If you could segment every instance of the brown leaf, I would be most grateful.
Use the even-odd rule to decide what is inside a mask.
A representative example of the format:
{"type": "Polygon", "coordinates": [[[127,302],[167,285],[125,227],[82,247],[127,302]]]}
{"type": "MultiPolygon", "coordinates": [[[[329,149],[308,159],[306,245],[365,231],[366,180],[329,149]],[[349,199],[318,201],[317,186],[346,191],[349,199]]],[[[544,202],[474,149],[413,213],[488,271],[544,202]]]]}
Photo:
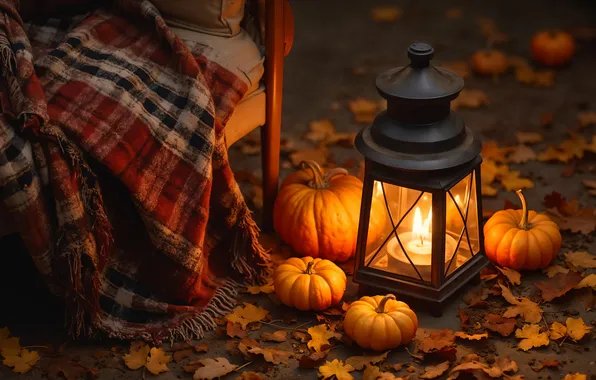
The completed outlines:
{"type": "Polygon", "coordinates": [[[559,228],[563,230],[569,230],[573,232],[579,232],[587,235],[596,230],[596,209],[586,207],[570,216],[565,216],[555,209],[551,209],[547,210],[547,214],[554,222],[558,224],[559,228]]]}
{"type": "Polygon", "coordinates": [[[463,297],[463,301],[471,308],[484,307],[486,306],[486,302],[484,302],[487,298],[489,294],[489,289],[482,287],[481,288],[473,289],[466,293],[463,297]]]}
{"type": "Polygon", "coordinates": [[[515,297],[506,286],[499,284],[502,290],[502,297],[513,306],[509,306],[503,315],[504,318],[514,317],[518,315],[522,316],[526,322],[533,323],[538,323],[542,318],[543,311],[536,303],[525,297],[515,297]]]}
{"type": "Polygon", "coordinates": [[[388,6],[380,6],[376,7],[371,10],[371,18],[376,22],[394,22],[399,19],[403,12],[401,9],[396,6],[386,5],[388,6]]]}
{"type": "Polygon", "coordinates": [[[486,329],[497,332],[503,336],[508,336],[512,333],[515,328],[516,320],[513,318],[505,318],[499,315],[493,314],[485,314],[485,321],[483,325],[486,329]]]}
{"type": "Polygon", "coordinates": [[[309,130],[304,136],[305,139],[316,143],[327,140],[331,136],[335,134],[335,128],[332,122],[326,118],[322,120],[314,120],[309,123],[309,130]]]}
{"type": "Polygon", "coordinates": [[[52,358],[48,366],[46,371],[48,378],[53,379],[57,379],[76,380],[83,377],[87,374],[91,374],[87,368],[73,360],[73,358],[68,356],[62,357],[52,358]]]}
{"type": "MultiPolygon", "coordinates": [[[[288,364],[289,358],[293,357],[293,353],[291,352],[275,348],[265,347],[267,348],[257,347],[252,347],[247,351],[252,354],[262,355],[265,360],[270,363],[277,364],[282,364],[280,363],[288,364]]],[[[239,347],[241,343],[240,342],[239,347]]]]}
{"type": "Polygon", "coordinates": [[[245,330],[243,330],[241,325],[237,323],[228,322],[226,328],[226,333],[229,337],[234,338],[234,337],[243,338],[247,336],[247,334],[245,330]]]}
{"type": "Polygon", "coordinates": [[[596,123],[596,111],[586,111],[584,112],[580,112],[577,117],[581,128],[583,128],[590,125],[595,125],[596,123]]]}
{"type": "Polygon", "coordinates": [[[469,321],[470,317],[469,314],[465,311],[458,308],[458,316],[460,320],[461,326],[464,327],[469,325],[469,321]]]}
{"type": "Polygon", "coordinates": [[[520,144],[514,147],[511,154],[508,156],[508,160],[513,163],[524,163],[529,161],[536,160],[537,155],[533,149],[525,145],[520,144]]]}
{"type": "Polygon", "coordinates": [[[590,311],[596,308],[596,294],[590,289],[586,289],[582,297],[584,306],[586,310],[586,311],[590,311]]]}
{"type": "Polygon", "coordinates": [[[542,270],[549,278],[551,278],[560,273],[561,273],[565,274],[569,272],[569,269],[561,266],[559,265],[552,265],[542,270]]]}
{"type": "Polygon", "coordinates": [[[470,89],[463,89],[460,93],[458,97],[451,102],[451,109],[455,110],[455,111],[461,108],[478,108],[489,103],[488,95],[484,91],[480,90],[470,89]]]}
{"type": "Polygon", "coordinates": [[[219,358],[210,358],[200,359],[199,361],[203,366],[197,369],[194,374],[193,379],[211,379],[220,378],[231,372],[237,368],[237,365],[232,364],[225,358],[221,357],[219,358]]]}
{"type": "Polygon", "coordinates": [[[507,268],[496,267],[502,274],[506,276],[509,282],[513,285],[520,285],[521,283],[521,277],[520,273],[513,269],[507,268]]]}
{"type": "Polygon", "coordinates": [[[454,345],[455,341],[455,335],[453,331],[448,329],[443,329],[443,330],[431,332],[422,339],[418,341],[417,348],[420,351],[429,354],[433,354],[435,353],[442,357],[448,358],[450,359],[455,357],[456,349],[454,345]]]}
{"type": "Polygon", "coordinates": [[[585,179],[581,182],[588,188],[588,193],[594,196],[596,196],[596,180],[591,180],[585,179]]]}
{"type": "Polygon", "coordinates": [[[577,268],[584,268],[588,269],[592,268],[596,268],[596,256],[589,253],[585,251],[576,251],[574,252],[569,252],[565,253],[566,261],[572,265],[577,268]]]}
{"type": "Polygon", "coordinates": [[[540,142],[544,140],[544,136],[542,133],[538,132],[515,132],[515,135],[517,140],[519,144],[535,144],[540,142]]]}
{"type": "Polygon", "coordinates": [[[289,156],[290,160],[294,166],[298,166],[303,161],[308,160],[312,160],[318,162],[322,166],[326,163],[329,157],[330,153],[329,149],[323,146],[322,147],[301,149],[293,152],[289,156]]]}
{"type": "Polygon", "coordinates": [[[559,364],[558,360],[552,359],[545,359],[531,366],[532,370],[536,371],[537,372],[543,369],[544,368],[558,368],[559,364]]]}
{"type": "Polygon", "coordinates": [[[265,332],[261,334],[261,339],[265,341],[280,342],[285,342],[287,339],[287,331],[283,330],[278,330],[280,331],[276,331],[273,333],[269,333],[265,332]]]}
{"type": "Polygon", "coordinates": [[[313,368],[317,367],[326,360],[329,353],[329,349],[324,351],[311,353],[310,354],[301,356],[298,360],[299,368],[313,368]]]}
{"type": "Polygon", "coordinates": [[[293,331],[292,334],[292,338],[299,341],[303,343],[306,343],[309,339],[308,335],[304,333],[297,331],[293,331]]]}
{"type": "Polygon", "coordinates": [[[536,347],[547,346],[550,342],[548,332],[540,332],[540,326],[536,324],[530,324],[532,325],[525,324],[522,329],[517,329],[515,334],[516,338],[522,339],[518,344],[518,348],[527,351],[532,348],[536,347]]]}
{"type": "Polygon", "coordinates": [[[255,372],[244,372],[240,375],[242,376],[237,377],[236,380],[265,380],[267,379],[260,374],[255,372]]]}
{"type": "Polygon", "coordinates": [[[362,370],[367,364],[370,365],[379,363],[386,359],[389,352],[388,351],[380,355],[374,356],[353,356],[346,359],[345,363],[350,365],[356,370],[362,370]]]}
{"type": "Polygon", "coordinates": [[[448,370],[450,366],[450,362],[449,361],[445,361],[435,366],[429,366],[425,367],[425,373],[419,377],[422,379],[432,379],[436,378],[440,376],[448,370]]]}
{"type": "Polygon", "coordinates": [[[196,353],[205,353],[209,351],[209,348],[207,343],[205,342],[201,342],[201,343],[193,347],[196,353]]]}
{"type": "Polygon", "coordinates": [[[173,353],[173,357],[176,363],[177,363],[193,355],[193,349],[191,348],[186,348],[188,349],[178,350],[173,353]]]}
{"type": "Polygon", "coordinates": [[[489,281],[494,279],[498,276],[499,272],[492,266],[488,267],[484,267],[480,272],[480,279],[484,281],[489,281]]]}
{"type": "Polygon", "coordinates": [[[248,337],[244,337],[238,344],[238,349],[245,357],[250,358],[251,356],[249,351],[253,348],[260,348],[260,343],[255,340],[251,338],[248,337]]]}
{"type": "Polygon", "coordinates": [[[546,301],[550,301],[555,298],[563,296],[570,290],[574,288],[582,279],[581,273],[576,272],[570,272],[566,273],[560,273],[549,279],[533,284],[542,291],[542,298],[546,301]]]}

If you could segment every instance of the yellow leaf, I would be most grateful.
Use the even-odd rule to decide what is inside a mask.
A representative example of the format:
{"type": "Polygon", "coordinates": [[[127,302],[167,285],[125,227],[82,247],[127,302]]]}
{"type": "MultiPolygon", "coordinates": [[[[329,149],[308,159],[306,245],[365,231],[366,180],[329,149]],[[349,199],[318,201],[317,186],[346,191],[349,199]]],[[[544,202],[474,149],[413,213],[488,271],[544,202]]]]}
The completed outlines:
{"type": "Polygon", "coordinates": [[[532,348],[537,347],[545,346],[549,344],[549,337],[547,333],[540,333],[540,326],[536,324],[529,325],[525,324],[522,329],[517,329],[515,333],[516,338],[520,338],[522,339],[518,344],[518,348],[527,351],[532,348]]]}
{"type": "Polygon", "coordinates": [[[272,333],[268,333],[266,332],[261,334],[261,339],[265,341],[280,342],[285,342],[287,339],[287,331],[285,330],[279,330],[272,333]]]}
{"type": "Polygon", "coordinates": [[[520,173],[519,171],[510,171],[508,175],[504,178],[501,181],[506,190],[510,191],[514,191],[520,189],[530,188],[534,188],[534,183],[530,179],[524,178],[519,177],[520,173]]]}
{"type": "Polygon", "coordinates": [[[147,359],[145,366],[152,374],[157,375],[160,373],[168,371],[167,363],[171,362],[172,358],[171,356],[165,354],[164,350],[160,348],[153,347],[150,351],[150,355],[147,359]]]}
{"type": "Polygon", "coordinates": [[[16,337],[11,337],[1,340],[0,341],[0,354],[5,357],[10,356],[19,356],[21,351],[21,347],[19,342],[20,338],[16,337]]]}
{"type": "Polygon", "coordinates": [[[335,359],[331,362],[327,361],[324,365],[319,367],[319,376],[325,379],[331,379],[334,375],[337,380],[353,380],[353,376],[348,372],[354,371],[354,368],[348,364],[344,364],[341,360],[335,359]]]}
{"type": "Polygon", "coordinates": [[[257,306],[248,303],[244,303],[245,307],[238,306],[234,309],[232,313],[226,315],[226,319],[231,322],[240,324],[243,330],[246,330],[246,328],[249,323],[256,322],[263,320],[269,313],[269,311],[257,306]]]}
{"type": "Polygon", "coordinates": [[[534,144],[543,141],[544,137],[542,133],[536,132],[515,132],[516,138],[519,144],[534,144]]]}
{"type": "Polygon", "coordinates": [[[576,374],[568,374],[562,379],[565,380],[587,380],[587,375],[578,373],[574,373],[576,374]]]}
{"type": "Polygon", "coordinates": [[[36,351],[30,351],[24,348],[21,352],[20,356],[8,356],[3,360],[3,364],[7,366],[12,367],[15,373],[26,373],[32,369],[32,366],[38,362],[40,358],[36,351]]]}
{"type": "Polygon", "coordinates": [[[307,344],[309,348],[313,348],[315,351],[320,352],[323,345],[328,345],[331,338],[339,339],[341,338],[341,334],[329,330],[325,324],[321,324],[316,326],[308,328],[308,333],[311,337],[311,340],[307,344]]]}
{"type": "Polygon", "coordinates": [[[587,268],[585,269],[592,268],[596,268],[596,256],[592,255],[587,252],[583,251],[577,251],[575,252],[569,252],[565,253],[566,260],[576,267],[587,268]]]}
{"type": "Polygon", "coordinates": [[[435,366],[429,366],[425,367],[425,373],[419,377],[422,379],[432,379],[436,378],[440,376],[448,370],[450,366],[450,362],[449,361],[445,361],[435,366]]]}
{"type": "Polygon", "coordinates": [[[563,152],[552,146],[548,146],[545,151],[538,154],[537,159],[539,161],[544,161],[542,162],[551,161],[555,161],[557,160],[566,163],[572,158],[571,153],[563,152]]]}
{"type": "Polygon", "coordinates": [[[559,322],[554,321],[556,322],[553,322],[549,330],[550,334],[550,338],[556,340],[560,339],[566,336],[567,334],[567,329],[564,325],[559,322]]]}
{"type": "Polygon", "coordinates": [[[309,125],[310,130],[304,135],[304,139],[317,143],[315,142],[323,141],[327,139],[331,136],[335,134],[335,128],[332,122],[326,118],[322,120],[315,120],[310,122],[309,125]]]}
{"type": "Polygon", "coordinates": [[[579,284],[574,287],[577,289],[587,287],[592,287],[595,291],[596,289],[596,274],[590,274],[582,280],[579,284]]]}
{"type": "Polygon", "coordinates": [[[364,98],[359,97],[349,101],[349,108],[354,117],[355,121],[362,124],[371,123],[375,118],[379,110],[379,103],[374,101],[369,100],[364,98]]]}
{"type": "Polygon", "coordinates": [[[495,162],[506,163],[507,161],[507,155],[510,153],[511,149],[510,147],[499,147],[495,141],[485,141],[482,145],[482,149],[481,153],[482,157],[495,162]]]}
{"type": "Polygon", "coordinates": [[[483,339],[488,338],[488,334],[487,332],[480,334],[478,334],[470,335],[464,332],[456,332],[455,335],[456,337],[469,340],[479,340],[483,339]]]}
{"type": "Polygon", "coordinates": [[[494,187],[490,185],[487,185],[483,183],[482,186],[481,191],[483,196],[496,196],[498,192],[498,190],[494,187]]]}
{"type": "Polygon", "coordinates": [[[247,292],[254,294],[264,293],[267,294],[273,293],[274,291],[273,279],[269,278],[266,284],[262,285],[252,286],[247,286],[247,292]]]}
{"type": "Polygon", "coordinates": [[[509,306],[503,315],[503,317],[510,318],[520,315],[524,318],[525,322],[532,323],[538,323],[542,318],[542,309],[536,303],[525,297],[516,297],[512,294],[510,289],[503,285],[499,284],[502,290],[503,297],[513,306],[509,306]]]}
{"type": "Polygon", "coordinates": [[[371,15],[372,19],[377,22],[393,22],[399,19],[402,13],[403,13],[401,9],[395,6],[381,6],[371,9],[371,15]]]}
{"type": "Polygon", "coordinates": [[[585,335],[591,331],[591,326],[585,325],[584,321],[581,317],[577,318],[572,318],[570,317],[566,319],[567,335],[575,341],[581,340],[585,335]]]}
{"type": "Polygon", "coordinates": [[[569,269],[558,265],[552,265],[542,270],[550,279],[559,273],[561,273],[565,274],[569,272],[569,269]]]}
{"type": "Polygon", "coordinates": [[[506,276],[509,281],[512,285],[520,285],[521,283],[521,274],[515,270],[513,269],[507,268],[495,267],[502,273],[506,276]]]}
{"type": "Polygon", "coordinates": [[[536,160],[537,155],[533,149],[525,145],[520,144],[513,148],[512,153],[508,157],[509,161],[515,163],[524,163],[532,160],[536,160]]]}
{"type": "Polygon", "coordinates": [[[146,344],[137,349],[133,349],[131,344],[131,348],[128,354],[123,355],[123,358],[127,367],[132,370],[136,370],[142,367],[146,364],[148,355],[150,351],[150,347],[146,344]]]}
{"type": "Polygon", "coordinates": [[[219,357],[221,358],[208,358],[199,360],[199,363],[203,365],[203,367],[197,369],[193,376],[193,380],[210,380],[222,377],[236,369],[237,367],[236,365],[232,364],[225,358],[219,357]]]}
{"type": "Polygon", "coordinates": [[[376,356],[355,356],[347,358],[345,362],[350,365],[356,370],[361,370],[368,364],[375,364],[380,362],[386,359],[389,352],[389,350],[383,354],[376,356]]]}

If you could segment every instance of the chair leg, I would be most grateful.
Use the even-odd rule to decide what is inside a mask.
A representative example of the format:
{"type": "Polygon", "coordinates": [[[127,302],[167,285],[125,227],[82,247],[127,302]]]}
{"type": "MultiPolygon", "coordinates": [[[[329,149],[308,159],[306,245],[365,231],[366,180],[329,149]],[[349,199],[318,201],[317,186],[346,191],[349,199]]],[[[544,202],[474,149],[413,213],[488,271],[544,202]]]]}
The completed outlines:
{"type": "Polygon", "coordinates": [[[280,157],[280,140],[282,105],[282,94],[284,51],[284,22],[283,14],[284,2],[273,0],[267,0],[266,5],[266,53],[265,62],[266,84],[266,123],[261,129],[263,181],[263,229],[269,231],[273,229],[273,207],[278,189],[280,157]]]}

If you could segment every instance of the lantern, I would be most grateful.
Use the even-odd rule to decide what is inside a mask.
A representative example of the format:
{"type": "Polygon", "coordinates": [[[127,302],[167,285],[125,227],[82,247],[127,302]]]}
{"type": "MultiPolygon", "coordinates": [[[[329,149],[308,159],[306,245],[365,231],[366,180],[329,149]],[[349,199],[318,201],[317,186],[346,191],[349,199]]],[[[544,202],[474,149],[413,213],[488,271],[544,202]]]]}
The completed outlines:
{"type": "Polygon", "coordinates": [[[429,64],[435,52],[429,44],[415,43],[408,48],[409,65],[387,71],[379,75],[376,81],[378,91],[387,101],[387,110],[377,116],[372,125],[365,127],[356,137],[355,146],[365,157],[365,173],[358,234],[356,267],[353,280],[360,284],[361,293],[367,293],[371,288],[398,294],[404,298],[425,302],[433,315],[439,315],[446,300],[469,281],[479,279],[478,273],[488,262],[483,250],[480,167],[481,144],[465,126],[461,117],[450,109],[450,102],[458,96],[464,85],[463,79],[451,71],[429,64]],[[367,242],[370,220],[385,220],[380,239],[367,242]],[[371,213],[384,212],[385,218],[371,218],[371,213]]]}

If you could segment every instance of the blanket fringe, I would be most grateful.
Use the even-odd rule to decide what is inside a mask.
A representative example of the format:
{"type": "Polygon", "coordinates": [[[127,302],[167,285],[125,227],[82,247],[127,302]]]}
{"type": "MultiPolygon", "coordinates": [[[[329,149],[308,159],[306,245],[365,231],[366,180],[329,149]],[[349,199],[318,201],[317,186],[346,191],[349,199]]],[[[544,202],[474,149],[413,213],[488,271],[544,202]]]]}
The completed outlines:
{"type": "Polygon", "coordinates": [[[271,264],[268,251],[263,248],[259,241],[259,236],[260,230],[246,207],[245,211],[239,216],[238,221],[235,227],[234,240],[232,246],[232,257],[231,266],[236,271],[244,278],[247,283],[257,284],[261,284],[265,282],[268,275],[268,269],[271,264]]]}

